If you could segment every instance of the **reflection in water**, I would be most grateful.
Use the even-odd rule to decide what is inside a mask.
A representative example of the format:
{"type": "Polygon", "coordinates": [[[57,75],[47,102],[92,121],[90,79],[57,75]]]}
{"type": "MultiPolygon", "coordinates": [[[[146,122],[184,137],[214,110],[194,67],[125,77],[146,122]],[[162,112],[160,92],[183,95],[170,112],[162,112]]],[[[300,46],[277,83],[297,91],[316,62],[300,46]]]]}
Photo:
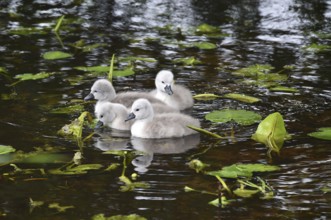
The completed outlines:
{"type": "Polygon", "coordinates": [[[94,146],[99,149],[103,151],[116,150],[123,150],[127,149],[130,145],[129,142],[128,137],[130,137],[130,133],[129,132],[121,131],[114,129],[111,130],[106,128],[107,129],[105,129],[101,131],[97,131],[97,135],[100,137],[95,138],[95,141],[94,146]]]}
{"type": "Polygon", "coordinates": [[[187,29],[192,26],[195,22],[194,16],[194,12],[192,9],[191,2],[190,0],[172,1],[153,0],[145,1],[130,1],[116,0],[114,6],[114,13],[115,17],[120,18],[122,24],[130,25],[134,29],[142,29],[159,27],[163,27],[168,24],[170,25],[174,25],[183,29],[187,29]],[[127,20],[123,23],[123,19],[127,20]]]}
{"type": "Polygon", "coordinates": [[[182,138],[162,139],[149,139],[137,138],[133,137],[131,140],[131,143],[134,149],[140,151],[144,153],[144,155],[136,157],[132,162],[133,165],[136,166],[135,170],[142,173],[146,172],[148,167],[151,163],[153,159],[154,154],[176,154],[183,153],[193,148],[197,147],[200,141],[200,134],[194,135],[186,136],[182,138]]]}

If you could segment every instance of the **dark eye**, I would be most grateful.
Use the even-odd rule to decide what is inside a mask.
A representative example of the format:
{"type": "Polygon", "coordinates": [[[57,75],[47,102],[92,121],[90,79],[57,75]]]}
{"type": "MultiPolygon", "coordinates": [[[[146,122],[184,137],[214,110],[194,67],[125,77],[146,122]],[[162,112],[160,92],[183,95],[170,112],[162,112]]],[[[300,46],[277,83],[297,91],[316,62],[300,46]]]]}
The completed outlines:
{"type": "Polygon", "coordinates": [[[97,93],[99,91],[95,90],[94,89],[94,93],[97,93]]]}
{"type": "Polygon", "coordinates": [[[100,114],[100,118],[103,118],[105,116],[101,115],[100,114]]]}
{"type": "Polygon", "coordinates": [[[163,84],[166,82],[162,81],[160,82],[163,84]]]}
{"type": "Polygon", "coordinates": [[[136,109],[135,110],[135,111],[139,111],[141,109],[138,108],[136,109]]]}

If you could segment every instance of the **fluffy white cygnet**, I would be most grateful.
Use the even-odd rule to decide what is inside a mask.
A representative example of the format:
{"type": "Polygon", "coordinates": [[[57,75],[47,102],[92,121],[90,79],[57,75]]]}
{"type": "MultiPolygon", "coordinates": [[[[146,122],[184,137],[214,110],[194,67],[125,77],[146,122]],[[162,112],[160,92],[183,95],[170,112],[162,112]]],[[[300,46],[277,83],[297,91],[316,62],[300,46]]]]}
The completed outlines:
{"type": "Polygon", "coordinates": [[[157,75],[155,79],[155,83],[156,89],[150,92],[156,98],[162,101],[168,105],[179,110],[183,110],[192,107],[194,103],[191,92],[186,88],[185,87],[180,85],[174,84],[174,76],[172,72],[167,70],[161,70],[157,75]]]}
{"type": "Polygon", "coordinates": [[[115,103],[120,103],[127,107],[127,108],[132,106],[132,104],[135,100],[140,98],[144,98],[148,99],[151,103],[155,103],[164,104],[163,102],[155,98],[149,94],[144,92],[122,92],[117,94],[112,84],[109,80],[105,79],[98,79],[98,80],[94,82],[93,87],[92,85],[90,94],[85,97],[84,100],[88,100],[95,99],[99,101],[107,101],[115,103]]]}
{"type": "Polygon", "coordinates": [[[97,127],[104,126],[120,130],[130,130],[131,126],[133,122],[131,121],[125,121],[127,117],[128,113],[129,115],[127,108],[123,105],[118,103],[104,102],[100,102],[95,108],[95,114],[98,120],[97,127]]]}
{"type": "Polygon", "coordinates": [[[97,109],[99,104],[103,102],[110,102],[123,104],[127,108],[131,108],[134,101],[140,98],[144,98],[149,100],[153,105],[155,112],[159,113],[172,112],[178,112],[177,109],[167,105],[165,103],[154,97],[151,94],[143,92],[122,92],[117,94],[112,84],[109,80],[105,79],[99,79],[95,81],[91,89],[91,93],[84,98],[85,101],[89,100],[94,99],[98,100],[95,109],[97,109]]]}
{"type": "Polygon", "coordinates": [[[197,132],[187,127],[187,125],[191,125],[196,127],[200,127],[200,122],[192,117],[184,114],[178,113],[173,113],[155,114],[152,106],[148,100],[144,99],[138,99],[133,103],[131,112],[126,120],[136,119],[131,127],[131,132],[132,136],[136,137],[145,138],[168,138],[181,137],[197,133],[197,132]]]}

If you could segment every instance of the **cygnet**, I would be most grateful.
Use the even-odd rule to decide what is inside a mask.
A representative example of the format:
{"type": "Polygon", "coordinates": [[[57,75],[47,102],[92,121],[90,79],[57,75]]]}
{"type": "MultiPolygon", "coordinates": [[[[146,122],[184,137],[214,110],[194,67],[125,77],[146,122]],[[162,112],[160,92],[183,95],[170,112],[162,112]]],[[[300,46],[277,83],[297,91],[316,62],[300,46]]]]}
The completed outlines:
{"type": "Polygon", "coordinates": [[[95,106],[95,114],[98,120],[96,128],[97,127],[106,126],[112,128],[120,130],[130,130],[131,126],[133,122],[131,121],[125,121],[127,117],[128,113],[129,114],[127,109],[124,105],[117,103],[106,102],[102,102],[95,106]]]}
{"type": "Polygon", "coordinates": [[[183,110],[192,107],[194,103],[193,98],[191,93],[188,89],[183,86],[175,84],[174,83],[174,76],[172,72],[168,70],[161,70],[157,75],[155,79],[155,83],[156,89],[150,92],[152,96],[162,101],[168,105],[179,110],[183,110]]]}
{"type": "Polygon", "coordinates": [[[85,101],[93,99],[95,99],[99,101],[107,101],[115,103],[120,103],[127,107],[127,108],[132,106],[132,104],[135,100],[140,98],[144,98],[148,99],[151,103],[155,103],[164,104],[163,102],[155,98],[149,94],[144,92],[122,92],[117,94],[112,84],[109,80],[105,79],[98,79],[98,80],[94,82],[93,86],[91,87],[91,91],[89,95],[87,95],[84,99],[85,101]]]}
{"type": "Polygon", "coordinates": [[[128,116],[127,121],[129,120],[136,119],[131,127],[131,132],[132,136],[136,137],[145,138],[168,138],[181,137],[197,133],[197,132],[187,127],[189,125],[200,127],[200,122],[192,117],[184,114],[178,113],[174,113],[154,114],[153,108],[151,104],[148,100],[144,99],[138,99],[133,103],[131,112],[128,116]]]}
{"type": "Polygon", "coordinates": [[[122,104],[127,108],[131,108],[133,102],[139,98],[143,98],[147,99],[152,103],[154,108],[155,108],[155,112],[159,113],[172,112],[178,112],[177,109],[167,105],[165,103],[154,97],[151,94],[143,92],[122,92],[117,94],[112,84],[109,80],[105,79],[99,79],[95,81],[91,89],[91,93],[84,98],[85,101],[93,99],[99,100],[98,101],[95,108],[96,110],[100,103],[108,101],[109,102],[118,103],[122,104]]]}

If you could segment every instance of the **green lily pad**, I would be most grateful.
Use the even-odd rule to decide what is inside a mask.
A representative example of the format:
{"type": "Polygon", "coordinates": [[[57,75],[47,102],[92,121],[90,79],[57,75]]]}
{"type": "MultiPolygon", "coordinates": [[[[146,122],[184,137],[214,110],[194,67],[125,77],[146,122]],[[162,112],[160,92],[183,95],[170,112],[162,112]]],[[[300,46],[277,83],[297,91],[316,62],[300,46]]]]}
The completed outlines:
{"type": "Polygon", "coordinates": [[[7,145],[0,145],[0,155],[2,154],[6,154],[11,153],[16,151],[16,149],[11,146],[7,145]]]}
{"type": "Polygon", "coordinates": [[[200,49],[209,50],[217,48],[217,45],[213,43],[207,42],[197,42],[192,44],[194,45],[192,46],[198,47],[200,49]]]}
{"type": "Polygon", "coordinates": [[[275,68],[270,65],[263,65],[257,64],[255,65],[251,65],[251,66],[240,69],[232,73],[233,75],[247,77],[255,77],[259,75],[263,75],[269,72],[275,68]]]}
{"type": "Polygon", "coordinates": [[[232,120],[241,125],[250,125],[256,123],[261,120],[261,116],[257,113],[251,111],[243,110],[238,110],[227,109],[223,110],[218,110],[211,112],[206,115],[205,114],[205,119],[214,122],[226,123],[227,122],[232,121],[232,120]]]}
{"type": "Polygon", "coordinates": [[[277,112],[276,112],[267,116],[259,125],[255,133],[256,134],[253,134],[251,138],[256,141],[260,143],[264,143],[269,149],[269,151],[274,151],[278,153],[279,153],[283,145],[285,138],[286,140],[289,136],[285,128],[285,124],[283,118],[281,114],[277,112]]]}
{"type": "Polygon", "coordinates": [[[47,78],[54,74],[55,73],[41,72],[40,73],[34,74],[30,73],[26,73],[17,75],[13,78],[18,79],[21,81],[32,80],[37,80],[47,78]]]}
{"type": "Polygon", "coordinates": [[[245,189],[238,188],[234,190],[233,193],[238,196],[241,197],[247,198],[251,197],[256,194],[260,192],[260,190],[257,190],[245,189]]]}
{"type": "Polygon", "coordinates": [[[201,64],[201,61],[200,61],[194,57],[188,57],[184,58],[178,58],[173,60],[172,62],[176,63],[180,63],[185,65],[186,66],[193,66],[197,64],[201,64]]]}
{"type": "Polygon", "coordinates": [[[261,99],[250,96],[244,94],[230,93],[229,94],[225,94],[224,97],[227,98],[233,99],[247,103],[253,103],[261,101],[261,99]]]}
{"type": "Polygon", "coordinates": [[[329,51],[331,50],[331,46],[330,45],[320,44],[312,43],[314,44],[309,45],[304,47],[304,50],[311,52],[317,53],[322,52],[329,51]]]}
{"type": "Polygon", "coordinates": [[[277,86],[275,87],[269,88],[270,91],[282,92],[286,92],[295,93],[299,92],[299,90],[295,88],[293,88],[282,86],[277,86]]]}
{"type": "Polygon", "coordinates": [[[49,51],[51,52],[47,52],[43,54],[43,58],[47,60],[65,59],[73,56],[72,55],[72,54],[67,53],[60,51],[49,51]]]}
{"type": "Polygon", "coordinates": [[[314,137],[320,139],[327,140],[331,140],[331,127],[325,127],[323,128],[319,128],[317,132],[313,132],[308,134],[309,136],[314,137]]]}
{"type": "Polygon", "coordinates": [[[221,98],[222,96],[217,95],[208,93],[203,93],[205,94],[198,94],[193,96],[194,99],[201,100],[212,100],[217,98],[221,98]]]}
{"type": "Polygon", "coordinates": [[[134,70],[130,67],[127,68],[122,70],[114,70],[113,72],[113,76],[118,77],[123,77],[133,75],[135,74],[134,70]]]}
{"type": "Polygon", "coordinates": [[[206,24],[202,24],[197,27],[196,28],[196,33],[203,34],[207,33],[208,34],[212,33],[216,33],[220,32],[220,28],[210,25],[206,24]]]}
{"type": "Polygon", "coordinates": [[[247,177],[251,177],[253,174],[253,172],[265,172],[276,171],[280,169],[280,167],[271,165],[259,164],[232,164],[234,165],[224,167],[220,170],[207,172],[206,174],[225,178],[230,178],[247,177]]]}

